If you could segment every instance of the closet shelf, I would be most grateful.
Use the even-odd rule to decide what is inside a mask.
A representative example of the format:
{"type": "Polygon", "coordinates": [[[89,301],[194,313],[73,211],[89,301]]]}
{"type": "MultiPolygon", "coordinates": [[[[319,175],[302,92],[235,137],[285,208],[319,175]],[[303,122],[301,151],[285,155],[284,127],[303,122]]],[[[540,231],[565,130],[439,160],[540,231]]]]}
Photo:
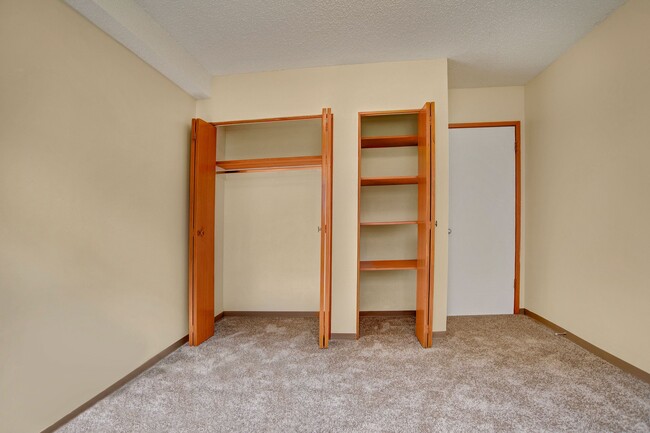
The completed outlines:
{"type": "Polygon", "coordinates": [[[377,261],[360,261],[360,271],[370,271],[393,270],[408,270],[417,269],[417,260],[381,260],[377,261]]]}
{"type": "Polygon", "coordinates": [[[418,176],[394,176],[392,177],[383,177],[365,178],[361,178],[361,186],[372,186],[395,185],[403,185],[418,184],[418,176]]]}
{"type": "Polygon", "coordinates": [[[320,156],[308,156],[292,157],[239,160],[216,161],[216,166],[217,174],[226,173],[233,173],[259,171],[286,170],[298,169],[321,168],[322,162],[322,157],[320,156]]]}
{"type": "Polygon", "coordinates": [[[399,147],[418,146],[418,135],[406,135],[404,136],[382,136],[361,138],[361,148],[376,148],[399,147]]]}
{"type": "Polygon", "coordinates": [[[381,226],[402,225],[413,225],[418,224],[418,221],[414,220],[415,221],[395,221],[373,222],[361,222],[360,225],[363,226],[381,226]]]}

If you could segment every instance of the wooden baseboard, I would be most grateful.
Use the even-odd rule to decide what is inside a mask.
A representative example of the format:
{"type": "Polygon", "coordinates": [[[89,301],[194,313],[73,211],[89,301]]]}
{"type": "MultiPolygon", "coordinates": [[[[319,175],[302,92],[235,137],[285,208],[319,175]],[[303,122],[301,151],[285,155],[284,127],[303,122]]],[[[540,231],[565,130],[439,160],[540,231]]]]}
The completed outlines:
{"type": "MultiPolygon", "coordinates": [[[[158,353],[148,360],[143,364],[83,404],[53,424],[42,431],[41,433],[50,433],[55,431],[106,397],[119,389],[164,358],[182,346],[189,341],[189,335],[186,335],[158,353]]],[[[223,312],[215,316],[215,323],[223,319],[224,314],[223,312]]]]}
{"type": "Polygon", "coordinates": [[[270,317],[287,318],[316,317],[320,316],[318,311],[248,311],[225,311],[222,313],[224,317],[234,317],[238,316],[243,317],[270,317]]]}
{"type": "Polygon", "coordinates": [[[332,333],[330,339],[333,340],[356,340],[357,338],[356,333],[332,333]]]}
{"type": "Polygon", "coordinates": [[[188,342],[190,335],[186,335],[155,355],[131,372],[77,408],[72,411],[56,422],[42,431],[42,433],[50,433],[55,431],[106,397],[119,389],[153,366],[161,360],[188,342]]]}
{"type": "Polygon", "coordinates": [[[576,344],[595,355],[626,372],[650,384],[650,373],[647,372],[613,355],[594,345],[565,329],[543,317],[529,310],[521,308],[519,312],[537,321],[553,330],[553,331],[566,334],[565,337],[576,344]]]}
{"type": "Polygon", "coordinates": [[[388,310],[384,311],[359,311],[359,315],[362,317],[370,317],[393,316],[415,316],[415,310],[388,310]]]}

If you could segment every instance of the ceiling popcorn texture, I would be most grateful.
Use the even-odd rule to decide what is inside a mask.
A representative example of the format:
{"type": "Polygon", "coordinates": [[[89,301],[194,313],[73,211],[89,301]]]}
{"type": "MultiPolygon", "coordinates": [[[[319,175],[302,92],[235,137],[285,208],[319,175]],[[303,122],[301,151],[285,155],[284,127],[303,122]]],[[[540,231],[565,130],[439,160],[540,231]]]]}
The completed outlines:
{"type": "Polygon", "coordinates": [[[335,65],[442,58],[449,58],[449,85],[454,88],[523,85],[539,73],[575,42],[624,2],[624,0],[431,0],[252,0],[240,1],[188,0],[181,2],[170,0],[133,0],[142,8],[210,73],[216,75],[335,65]]]}

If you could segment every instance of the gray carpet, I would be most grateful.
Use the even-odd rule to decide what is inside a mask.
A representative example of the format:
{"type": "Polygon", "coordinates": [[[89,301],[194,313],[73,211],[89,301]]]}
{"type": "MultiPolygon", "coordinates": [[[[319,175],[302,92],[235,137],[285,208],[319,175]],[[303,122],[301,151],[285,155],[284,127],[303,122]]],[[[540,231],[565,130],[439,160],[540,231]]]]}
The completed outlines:
{"type": "Polygon", "coordinates": [[[332,341],[329,350],[317,349],[317,320],[228,317],[216,325],[216,337],[196,349],[185,345],[152,368],[63,427],[60,432],[446,432],[493,431],[568,432],[650,432],[650,386],[594,356],[523,315],[449,318],[447,337],[435,339],[431,350],[422,349],[413,335],[414,318],[363,318],[360,341],[332,341]]]}

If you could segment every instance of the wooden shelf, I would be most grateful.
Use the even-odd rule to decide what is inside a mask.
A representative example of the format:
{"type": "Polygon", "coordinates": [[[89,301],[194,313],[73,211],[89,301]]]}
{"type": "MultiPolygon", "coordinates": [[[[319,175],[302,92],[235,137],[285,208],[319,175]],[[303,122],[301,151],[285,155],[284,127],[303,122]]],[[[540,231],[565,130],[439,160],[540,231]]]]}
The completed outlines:
{"type": "Polygon", "coordinates": [[[413,225],[418,224],[418,221],[386,221],[384,222],[362,222],[361,221],[360,226],[382,226],[403,225],[413,225]]]}
{"type": "Polygon", "coordinates": [[[361,186],[373,186],[396,185],[403,185],[418,184],[418,176],[394,176],[392,177],[383,177],[365,178],[361,178],[361,186]]]}
{"type": "Polygon", "coordinates": [[[382,136],[361,138],[361,148],[376,148],[399,147],[418,146],[418,135],[407,135],[405,136],[382,136]]]}
{"type": "Polygon", "coordinates": [[[266,158],[260,159],[236,160],[216,161],[216,169],[218,174],[223,173],[233,173],[257,171],[287,170],[296,169],[321,168],[322,160],[322,156],[302,156],[300,157],[266,158]]]}
{"type": "Polygon", "coordinates": [[[370,271],[393,270],[410,270],[417,269],[417,260],[382,260],[378,261],[360,261],[360,271],[370,271]]]}

